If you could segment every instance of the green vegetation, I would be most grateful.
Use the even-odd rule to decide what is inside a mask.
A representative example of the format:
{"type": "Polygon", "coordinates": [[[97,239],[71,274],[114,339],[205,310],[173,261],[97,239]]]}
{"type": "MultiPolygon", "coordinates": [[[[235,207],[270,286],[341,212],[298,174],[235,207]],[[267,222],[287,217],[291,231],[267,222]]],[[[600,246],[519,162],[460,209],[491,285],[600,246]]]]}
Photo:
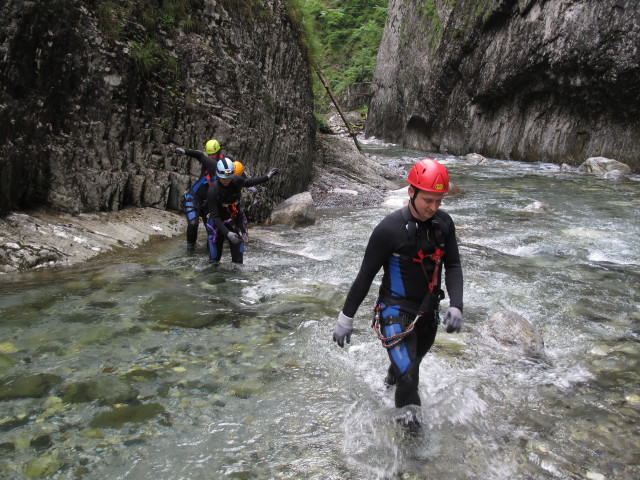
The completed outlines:
{"type": "MultiPolygon", "coordinates": [[[[353,83],[372,81],[378,51],[387,15],[387,0],[296,0],[300,7],[305,25],[306,33],[313,57],[321,69],[332,91],[337,94],[353,83]]],[[[329,103],[324,93],[324,87],[317,81],[314,85],[314,93],[318,103],[329,103]]]]}
{"type": "Polygon", "coordinates": [[[199,20],[194,13],[203,6],[203,0],[98,0],[96,12],[98,27],[105,37],[113,40],[128,41],[129,54],[136,72],[142,77],[166,88],[174,89],[180,77],[180,70],[175,58],[165,46],[166,39],[175,37],[179,29],[188,32],[197,32],[201,29],[199,20]]]}

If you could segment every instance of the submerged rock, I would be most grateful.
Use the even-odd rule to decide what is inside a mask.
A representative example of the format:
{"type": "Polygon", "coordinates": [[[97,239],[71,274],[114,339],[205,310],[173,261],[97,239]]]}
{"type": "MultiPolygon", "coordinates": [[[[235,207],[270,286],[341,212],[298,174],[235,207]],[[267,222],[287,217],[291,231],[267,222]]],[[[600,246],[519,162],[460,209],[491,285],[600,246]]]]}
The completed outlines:
{"type": "Polygon", "coordinates": [[[551,213],[552,211],[550,207],[546,204],[542,202],[538,201],[535,201],[531,203],[524,207],[523,211],[527,212],[536,213],[551,213]]]}
{"type": "Polygon", "coordinates": [[[541,335],[530,322],[520,315],[514,312],[505,310],[497,312],[492,315],[479,326],[477,332],[483,339],[496,342],[501,346],[517,351],[524,355],[536,358],[540,358],[545,356],[544,345],[544,341],[541,335]]]}
{"type": "Polygon", "coordinates": [[[0,372],[4,372],[17,363],[16,361],[4,354],[0,352],[0,372]]]}
{"type": "Polygon", "coordinates": [[[116,428],[123,426],[126,423],[141,423],[150,419],[159,414],[165,413],[164,407],[157,403],[144,404],[128,406],[123,406],[118,408],[114,408],[108,411],[96,415],[90,423],[90,427],[101,428],[107,428],[111,427],[116,428]]]}
{"type": "Polygon", "coordinates": [[[79,382],[68,385],[65,390],[63,398],[65,402],[76,403],[90,402],[98,399],[102,404],[111,404],[129,402],[135,400],[138,395],[138,391],[134,388],[125,380],[113,377],[101,377],[96,379],[84,382],[79,382]]]}
{"type": "Polygon", "coordinates": [[[476,153],[470,153],[464,156],[467,161],[475,163],[477,165],[486,165],[490,163],[490,162],[487,158],[480,154],[476,153]]]}
{"type": "Polygon", "coordinates": [[[455,196],[462,195],[465,193],[463,189],[452,182],[450,180],[449,185],[449,189],[447,195],[448,196],[455,196]]]}
{"type": "Polygon", "coordinates": [[[50,389],[53,386],[62,382],[62,378],[56,375],[43,373],[36,373],[34,374],[13,375],[0,380],[0,400],[5,399],[28,398],[32,397],[36,398],[44,396],[50,389]]]}
{"type": "Polygon", "coordinates": [[[617,181],[623,181],[627,179],[627,178],[620,170],[616,169],[608,171],[604,174],[604,178],[608,180],[617,181]]]}
{"type": "Polygon", "coordinates": [[[28,478],[40,478],[47,477],[55,473],[62,467],[62,463],[59,458],[57,453],[47,453],[28,462],[25,466],[23,471],[25,476],[28,478]]]}

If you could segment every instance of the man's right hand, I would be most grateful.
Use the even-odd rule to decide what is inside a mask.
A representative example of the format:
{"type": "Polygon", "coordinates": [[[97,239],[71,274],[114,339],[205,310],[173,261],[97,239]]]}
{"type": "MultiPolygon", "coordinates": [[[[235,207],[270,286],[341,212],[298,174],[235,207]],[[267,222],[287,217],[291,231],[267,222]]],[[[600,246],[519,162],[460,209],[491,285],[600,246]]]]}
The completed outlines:
{"type": "Polygon", "coordinates": [[[185,154],[185,150],[186,149],[179,147],[175,149],[176,153],[181,154],[179,155],[183,155],[185,154]]]}
{"type": "Polygon", "coordinates": [[[341,311],[339,314],[338,321],[335,327],[333,334],[333,341],[337,343],[339,347],[344,347],[344,342],[350,343],[350,340],[352,332],[353,318],[345,316],[341,311]]]}
{"type": "Polygon", "coordinates": [[[232,244],[238,244],[241,242],[241,238],[234,232],[232,232],[230,231],[227,235],[227,237],[232,244]]]}

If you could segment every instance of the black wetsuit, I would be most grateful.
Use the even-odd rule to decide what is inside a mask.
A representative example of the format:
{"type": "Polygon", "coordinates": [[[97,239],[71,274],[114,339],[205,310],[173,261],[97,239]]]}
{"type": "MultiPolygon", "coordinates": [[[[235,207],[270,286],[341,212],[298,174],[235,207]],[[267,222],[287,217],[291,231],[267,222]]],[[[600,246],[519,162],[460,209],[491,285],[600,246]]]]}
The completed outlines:
{"type": "Polygon", "coordinates": [[[213,159],[201,151],[185,149],[185,154],[197,160],[201,163],[201,171],[199,179],[184,194],[182,200],[182,205],[187,218],[187,243],[190,248],[194,247],[197,240],[199,221],[200,217],[206,224],[206,218],[207,210],[205,206],[209,184],[216,178],[216,161],[223,156],[218,153],[213,159]]]}
{"type": "Polygon", "coordinates": [[[432,218],[423,222],[417,221],[409,214],[409,208],[405,207],[385,217],[374,229],[368,243],[360,270],[347,296],[342,312],[349,317],[354,317],[358,308],[367,295],[372,282],[381,267],[385,268],[379,292],[380,326],[385,338],[405,330],[413,320],[428,294],[428,306],[413,330],[399,345],[388,350],[392,366],[390,370],[397,382],[395,397],[396,408],[411,404],[420,405],[420,398],[418,394],[419,368],[421,361],[433,344],[437,330],[437,310],[442,297],[441,282],[441,268],[433,278],[436,261],[428,256],[441,254],[440,260],[445,270],[445,283],[452,307],[463,308],[463,276],[453,220],[446,212],[438,210],[432,218]],[[431,293],[428,285],[433,282],[434,286],[431,293]]]}
{"type": "Polygon", "coordinates": [[[218,180],[212,183],[207,193],[207,204],[209,212],[207,224],[210,259],[214,261],[220,261],[222,254],[222,248],[228,233],[232,231],[238,234],[243,240],[238,244],[229,243],[233,263],[243,263],[244,244],[246,229],[242,207],[240,203],[242,188],[254,186],[269,181],[269,176],[247,177],[231,175],[231,182],[228,186],[224,186],[218,180]]]}

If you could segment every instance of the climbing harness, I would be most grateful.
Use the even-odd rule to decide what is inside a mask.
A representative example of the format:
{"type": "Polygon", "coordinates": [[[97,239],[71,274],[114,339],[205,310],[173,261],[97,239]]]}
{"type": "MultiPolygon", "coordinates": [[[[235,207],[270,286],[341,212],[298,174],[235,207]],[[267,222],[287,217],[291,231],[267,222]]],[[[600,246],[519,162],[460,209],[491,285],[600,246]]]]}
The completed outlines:
{"type": "Polygon", "coordinates": [[[234,219],[238,216],[239,211],[237,207],[238,205],[238,201],[230,203],[222,203],[222,206],[227,209],[227,211],[230,217],[230,219],[234,219]]]}
{"type": "Polygon", "coordinates": [[[374,330],[378,338],[382,343],[383,347],[386,349],[391,349],[400,344],[405,337],[413,331],[417,322],[423,313],[419,312],[415,318],[407,327],[404,331],[387,337],[383,335],[380,326],[380,319],[381,305],[378,301],[374,308],[374,317],[371,326],[374,330]]]}
{"type": "Polygon", "coordinates": [[[420,250],[417,252],[418,258],[411,259],[415,262],[420,263],[423,272],[425,276],[429,282],[428,286],[429,292],[433,293],[438,283],[439,274],[440,268],[442,262],[442,258],[445,252],[437,248],[434,254],[426,255],[420,250]],[[435,264],[432,275],[430,280],[424,264],[424,258],[431,259],[435,264]]]}
{"type": "MultiPolygon", "coordinates": [[[[405,330],[385,337],[380,327],[381,321],[382,304],[379,299],[375,304],[373,319],[371,326],[374,330],[378,338],[382,343],[383,347],[387,349],[392,349],[400,344],[406,336],[413,332],[418,321],[429,308],[429,304],[434,294],[439,302],[444,296],[443,291],[437,288],[442,261],[445,252],[444,247],[444,240],[439,223],[434,217],[432,224],[437,245],[434,253],[425,255],[421,247],[417,252],[415,259],[405,255],[398,255],[401,259],[410,260],[420,264],[423,273],[428,282],[428,292],[418,310],[416,317],[407,326],[405,330]],[[434,264],[432,275],[429,276],[425,264],[426,259],[431,260],[434,264]]],[[[411,216],[408,207],[405,207],[402,212],[407,225],[407,229],[409,237],[409,245],[415,245],[418,228],[417,223],[411,216]]],[[[437,321],[439,321],[436,308],[435,312],[437,321]]]]}

